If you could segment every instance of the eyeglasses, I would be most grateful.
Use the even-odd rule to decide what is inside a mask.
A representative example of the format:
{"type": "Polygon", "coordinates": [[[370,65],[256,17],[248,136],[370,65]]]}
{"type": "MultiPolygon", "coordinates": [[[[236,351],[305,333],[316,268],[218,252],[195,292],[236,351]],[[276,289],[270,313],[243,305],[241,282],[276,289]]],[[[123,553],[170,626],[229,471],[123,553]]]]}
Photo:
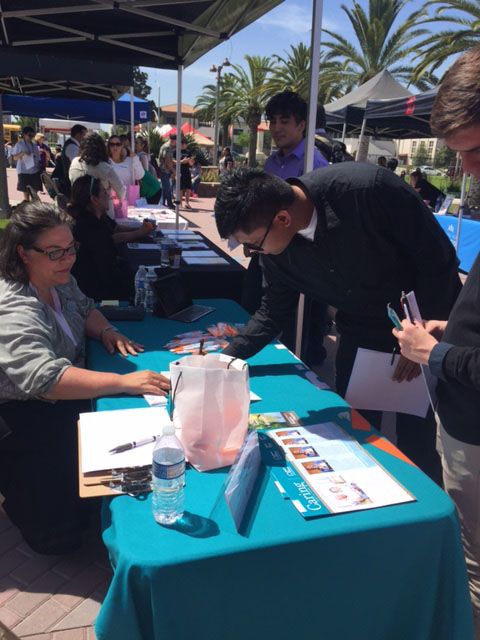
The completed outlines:
{"type": "Polygon", "coordinates": [[[275,212],[273,216],[268,225],[264,235],[260,243],[258,244],[254,244],[246,242],[242,243],[245,248],[252,252],[260,253],[264,251],[263,246],[268,235],[271,229],[276,216],[278,212],[275,212]]]}
{"type": "Polygon", "coordinates": [[[114,142],[110,142],[108,143],[110,147],[121,147],[122,145],[122,143],[118,142],[119,143],[114,142]]]}
{"type": "Polygon", "coordinates": [[[62,258],[66,255],[68,256],[72,256],[77,254],[79,250],[80,246],[79,242],[75,241],[70,247],[66,248],[60,248],[56,249],[48,250],[41,249],[33,246],[29,248],[33,250],[44,255],[48,256],[49,260],[54,261],[60,260],[62,258]]]}

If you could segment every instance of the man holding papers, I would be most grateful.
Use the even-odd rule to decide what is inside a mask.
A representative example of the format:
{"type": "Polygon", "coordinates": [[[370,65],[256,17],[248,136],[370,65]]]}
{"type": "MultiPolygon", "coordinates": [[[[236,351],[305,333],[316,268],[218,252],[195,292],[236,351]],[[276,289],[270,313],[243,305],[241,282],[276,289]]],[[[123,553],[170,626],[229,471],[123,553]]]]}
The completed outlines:
{"type": "MultiPolygon", "coordinates": [[[[362,347],[391,353],[394,346],[386,306],[389,302],[398,308],[401,291],[415,290],[420,307],[426,317],[446,318],[460,290],[455,252],[430,211],[415,192],[392,172],[369,164],[349,162],[333,165],[287,181],[255,169],[239,169],[226,176],[219,190],[215,207],[216,222],[220,235],[225,238],[233,237],[252,251],[258,252],[267,284],[261,306],[244,330],[225,351],[229,354],[246,359],[258,351],[277,335],[279,324],[295,305],[299,291],[337,308],[336,323],[341,337],[336,361],[337,391],[345,394],[357,349],[362,347]]],[[[435,421],[399,414],[397,422],[398,445],[409,457],[434,478],[439,479],[439,464],[434,445],[435,421]]],[[[398,381],[411,379],[419,374],[414,364],[402,357],[392,374],[398,381]]]]}
{"type": "MultiPolygon", "coordinates": [[[[437,395],[438,440],[437,445],[442,461],[444,484],[446,490],[455,502],[459,513],[467,565],[477,640],[480,639],[480,536],[479,515],[480,431],[478,424],[480,413],[480,256],[478,256],[447,322],[431,321],[422,326],[404,321],[402,331],[394,331],[404,355],[413,361],[428,365],[431,372],[438,376],[437,395]]],[[[431,117],[431,124],[433,133],[444,138],[447,145],[462,156],[463,169],[480,180],[480,47],[476,47],[459,58],[447,73],[437,94],[431,117]]]]}

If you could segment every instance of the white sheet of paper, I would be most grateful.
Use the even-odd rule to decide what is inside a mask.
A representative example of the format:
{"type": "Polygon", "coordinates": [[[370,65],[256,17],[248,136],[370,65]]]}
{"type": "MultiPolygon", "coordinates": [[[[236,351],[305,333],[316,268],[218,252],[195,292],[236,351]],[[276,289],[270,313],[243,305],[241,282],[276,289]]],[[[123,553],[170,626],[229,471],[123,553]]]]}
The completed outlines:
{"type": "Polygon", "coordinates": [[[130,249],[139,250],[150,250],[148,251],[156,250],[160,251],[160,247],[157,244],[153,243],[127,243],[127,247],[130,249]]]}
{"type": "Polygon", "coordinates": [[[187,239],[184,239],[181,237],[175,239],[178,245],[184,250],[208,250],[208,245],[205,243],[200,241],[187,239]]]}
{"type": "Polygon", "coordinates": [[[219,257],[210,257],[206,258],[194,257],[185,257],[181,256],[187,264],[205,265],[224,264],[228,264],[228,261],[223,258],[219,257]]]}
{"type": "Polygon", "coordinates": [[[218,257],[218,255],[215,251],[211,250],[189,250],[187,249],[182,251],[182,258],[187,258],[185,257],[191,258],[196,257],[205,258],[218,257]]]}
{"type": "Polygon", "coordinates": [[[148,408],[93,412],[80,414],[79,429],[82,454],[82,473],[125,467],[142,466],[150,464],[152,459],[153,443],[146,445],[118,454],[110,454],[109,450],[119,445],[161,434],[164,426],[170,423],[168,412],[162,407],[148,407],[148,408]]]}
{"type": "Polygon", "coordinates": [[[425,417],[429,404],[429,399],[423,377],[419,376],[412,381],[399,383],[392,380],[392,376],[400,356],[396,355],[393,365],[391,365],[391,354],[360,348],[357,353],[346,394],[345,399],[353,408],[357,409],[387,411],[400,412],[425,417]]]}

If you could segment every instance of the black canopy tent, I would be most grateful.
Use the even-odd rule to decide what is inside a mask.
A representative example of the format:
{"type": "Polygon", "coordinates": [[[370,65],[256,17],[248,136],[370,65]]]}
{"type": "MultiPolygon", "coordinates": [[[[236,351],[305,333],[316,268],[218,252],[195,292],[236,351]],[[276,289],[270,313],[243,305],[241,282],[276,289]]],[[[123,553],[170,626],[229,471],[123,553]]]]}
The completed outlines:
{"type": "MultiPolygon", "coordinates": [[[[101,0],[38,0],[22,0],[19,7],[19,0],[2,0],[0,11],[0,53],[4,55],[14,50],[25,52],[33,58],[37,54],[72,58],[80,62],[86,59],[100,63],[113,61],[120,65],[134,65],[177,70],[178,85],[177,98],[177,129],[181,126],[182,71],[205,53],[259,18],[284,0],[117,0],[110,2],[101,0]]],[[[180,183],[180,165],[177,164],[177,190],[180,183]]],[[[180,137],[177,141],[177,154],[180,155],[180,137]]],[[[64,64],[57,75],[64,76],[64,64]]]]}
{"type": "Polygon", "coordinates": [[[365,109],[366,131],[378,137],[400,139],[432,137],[429,120],[437,91],[437,88],[404,98],[383,100],[369,100],[365,109]]]}
{"type": "Polygon", "coordinates": [[[344,139],[347,133],[351,135],[360,134],[365,117],[365,112],[368,102],[373,99],[400,98],[410,96],[411,92],[394,79],[388,70],[383,70],[372,78],[342,97],[325,106],[327,128],[340,134],[344,139]]]}

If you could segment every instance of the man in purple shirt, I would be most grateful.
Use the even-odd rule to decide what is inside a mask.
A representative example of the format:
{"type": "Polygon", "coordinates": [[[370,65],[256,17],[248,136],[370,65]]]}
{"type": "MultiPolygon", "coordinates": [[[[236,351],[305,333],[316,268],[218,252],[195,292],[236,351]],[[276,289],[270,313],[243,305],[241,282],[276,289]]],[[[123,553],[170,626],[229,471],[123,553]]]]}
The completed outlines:
{"type": "MultiPolygon", "coordinates": [[[[272,152],[265,164],[265,171],[284,179],[302,176],[304,172],[305,138],[308,107],[306,101],[298,94],[289,90],[274,95],[267,104],[265,110],[272,138],[277,150],[272,152]]],[[[323,337],[326,331],[327,315],[327,307],[320,303],[314,302],[307,298],[305,304],[302,349],[302,358],[308,365],[321,364],[327,355],[323,344],[323,337]]],[[[261,268],[259,262],[259,257],[254,255],[251,260],[246,277],[242,299],[242,304],[250,313],[254,313],[260,305],[261,298],[263,293],[261,268]]],[[[282,341],[293,351],[295,344],[295,311],[293,308],[291,320],[286,321],[282,329],[282,341]]],[[[313,154],[313,169],[328,166],[328,162],[315,146],[313,154]]]]}
{"type": "MultiPolygon", "coordinates": [[[[284,179],[301,176],[304,172],[305,139],[307,112],[307,103],[295,92],[285,91],[272,97],[266,106],[266,115],[269,122],[269,129],[277,150],[272,152],[265,164],[265,171],[284,179]]],[[[328,165],[328,161],[324,158],[318,149],[314,147],[313,170],[328,165]]]]}

